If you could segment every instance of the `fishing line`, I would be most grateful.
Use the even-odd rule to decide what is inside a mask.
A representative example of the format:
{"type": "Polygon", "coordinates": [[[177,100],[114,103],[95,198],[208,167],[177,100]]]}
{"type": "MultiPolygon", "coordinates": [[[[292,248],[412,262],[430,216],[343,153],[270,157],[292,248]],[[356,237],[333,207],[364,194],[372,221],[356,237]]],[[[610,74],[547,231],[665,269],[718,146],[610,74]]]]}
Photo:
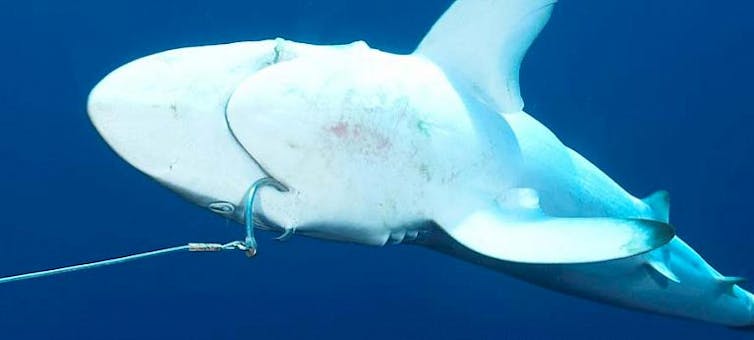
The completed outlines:
{"type": "Polygon", "coordinates": [[[88,263],[63,267],[59,268],[28,273],[0,278],[0,284],[56,275],[70,272],[79,271],[113,265],[156,256],[185,251],[194,252],[217,252],[227,250],[239,250],[243,251],[250,257],[256,256],[257,250],[257,243],[254,234],[253,207],[255,198],[259,189],[267,186],[272,187],[281,192],[285,192],[289,190],[278,181],[270,177],[266,177],[256,181],[247,191],[245,199],[245,209],[244,213],[246,235],[243,241],[235,241],[223,244],[215,243],[189,243],[185,245],[167,248],[120,257],[88,263]]]}

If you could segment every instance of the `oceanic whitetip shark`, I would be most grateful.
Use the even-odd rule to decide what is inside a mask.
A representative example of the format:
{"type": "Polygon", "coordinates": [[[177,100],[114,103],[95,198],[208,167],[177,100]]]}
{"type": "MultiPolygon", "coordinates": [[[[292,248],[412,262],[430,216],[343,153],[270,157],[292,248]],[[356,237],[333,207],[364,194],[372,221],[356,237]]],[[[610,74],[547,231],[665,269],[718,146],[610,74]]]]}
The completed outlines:
{"type": "Polygon", "coordinates": [[[615,305],[731,326],[748,326],[754,324],[754,299],[740,285],[742,278],[722,276],[679,238],[669,224],[668,195],[662,191],[641,200],[631,195],[525,111],[519,88],[519,69],[522,58],[551,15],[556,0],[456,0],[411,55],[399,55],[376,50],[361,42],[339,46],[318,46],[279,39],[177,49],[138,59],[112,72],[92,90],[88,105],[90,119],[110,146],[129,163],[197,205],[242,223],[284,233],[371,245],[416,244],[476,263],[551,289],[615,305]],[[274,178],[277,188],[259,187],[247,202],[251,185],[264,178],[274,178]]]}

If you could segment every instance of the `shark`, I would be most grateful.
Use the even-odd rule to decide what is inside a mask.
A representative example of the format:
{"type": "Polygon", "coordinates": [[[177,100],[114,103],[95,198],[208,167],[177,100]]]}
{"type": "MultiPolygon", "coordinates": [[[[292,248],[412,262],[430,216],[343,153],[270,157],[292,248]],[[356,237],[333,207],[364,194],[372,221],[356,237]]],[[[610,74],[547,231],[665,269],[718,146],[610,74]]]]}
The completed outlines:
{"type": "Polygon", "coordinates": [[[525,110],[519,87],[519,69],[525,54],[550,17],[557,0],[455,0],[411,54],[395,54],[374,49],[361,40],[347,45],[319,45],[276,39],[174,49],[137,59],[108,74],[90,93],[87,110],[94,126],[115,152],[139,170],[195,204],[221,216],[255,228],[280,232],[282,240],[296,235],[376,246],[399,244],[417,245],[496,270],[550,289],[617,306],[736,327],[750,327],[754,322],[754,296],[740,286],[744,279],[720,274],[677,235],[669,220],[669,196],[663,190],[642,199],[634,197],[592,163],[569,147],[525,110]],[[266,179],[278,184],[272,187],[252,185],[266,179]]]}

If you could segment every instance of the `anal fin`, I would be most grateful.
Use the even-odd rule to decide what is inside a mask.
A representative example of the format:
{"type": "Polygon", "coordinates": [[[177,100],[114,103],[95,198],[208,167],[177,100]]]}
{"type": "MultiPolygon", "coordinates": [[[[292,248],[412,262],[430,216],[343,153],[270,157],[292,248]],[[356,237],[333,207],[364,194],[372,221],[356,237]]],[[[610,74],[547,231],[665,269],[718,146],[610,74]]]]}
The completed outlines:
{"type": "Polygon", "coordinates": [[[741,284],[747,282],[747,278],[733,276],[733,277],[729,276],[725,276],[717,279],[717,280],[721,285],[732,288],[733,286],[741,284]]]}

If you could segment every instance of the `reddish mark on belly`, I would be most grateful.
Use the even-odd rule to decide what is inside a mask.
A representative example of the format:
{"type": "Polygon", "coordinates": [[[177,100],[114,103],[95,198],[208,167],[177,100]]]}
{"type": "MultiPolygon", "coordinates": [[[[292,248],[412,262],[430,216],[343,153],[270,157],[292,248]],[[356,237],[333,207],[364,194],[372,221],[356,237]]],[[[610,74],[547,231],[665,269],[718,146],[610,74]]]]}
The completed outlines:
{"type": "Polygon", "coordinates": [[[336,136],[340,138],[344,138],[348,137],[349,133],[349,124],[346,122],[338,122],[338,123],[326,129],[336,136]]]}
{"type": "Polygon", "coordinates": [[[350,124],[344,121],[341,121],[325,128],[325,130],[340,140],[347,143],[352,146],[359,147],[363,152],[372,154],[383,153],[392,147],[391,141],[381,133],[359,124],[350,124]]]}

